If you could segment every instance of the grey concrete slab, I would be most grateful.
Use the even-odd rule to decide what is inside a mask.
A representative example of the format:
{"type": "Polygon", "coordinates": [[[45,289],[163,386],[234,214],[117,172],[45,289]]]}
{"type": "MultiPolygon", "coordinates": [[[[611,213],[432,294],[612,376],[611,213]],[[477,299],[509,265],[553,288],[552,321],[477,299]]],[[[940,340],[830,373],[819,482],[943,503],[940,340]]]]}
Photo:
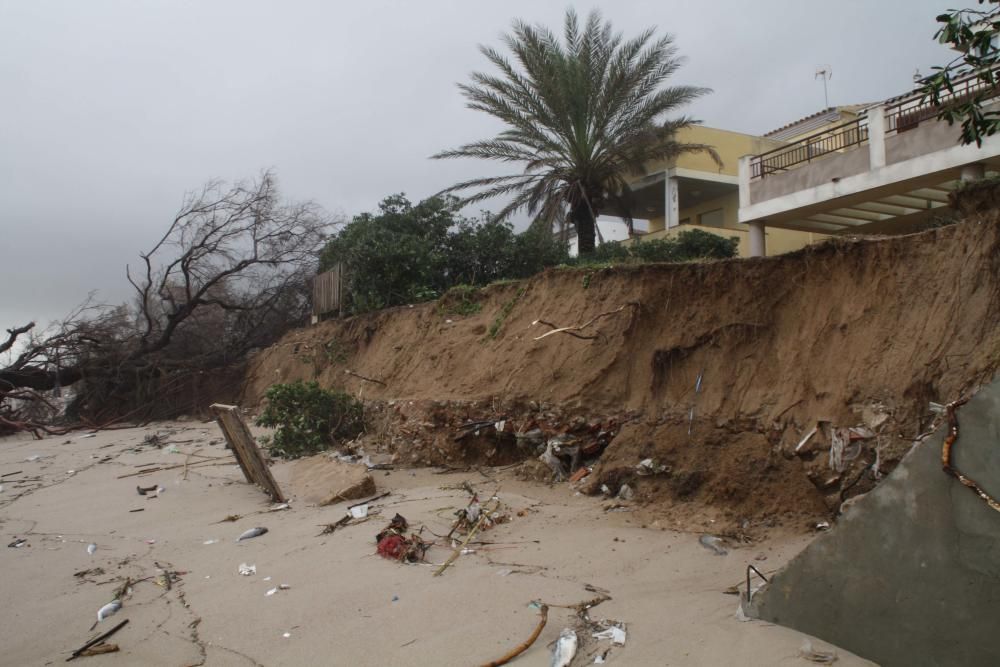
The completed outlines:
{"type": "MultiPolygon", "coordinates": [[[[768,586],[755,594],[747,614],[817,636],[885,666],[1000,666],[1000,513],[942,470],[940,455],[946,427],[916,446],[877,488],[852,505],[829,533],[820,536],[773,578],[768,586]]],[[[1000,497],[1000,382],[995,382],[957,411],[961,434],[953,451],[953,464],[995,497],[1000,497]]]]}

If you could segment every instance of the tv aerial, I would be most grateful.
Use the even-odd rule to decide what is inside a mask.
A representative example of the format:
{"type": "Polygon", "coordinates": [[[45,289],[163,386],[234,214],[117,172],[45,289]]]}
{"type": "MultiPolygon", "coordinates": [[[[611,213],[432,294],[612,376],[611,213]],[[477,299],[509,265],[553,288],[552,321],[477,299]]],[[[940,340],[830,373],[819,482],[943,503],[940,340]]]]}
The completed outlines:
{"type": "Polygon", "coordinates": [[[829,108],[828,91],[827,83],[832,77],[832,68],[829,64],[817,66],[814,77],[814,81],[816,79],[822,78],[823,84],[825,108],[829,108]]]}

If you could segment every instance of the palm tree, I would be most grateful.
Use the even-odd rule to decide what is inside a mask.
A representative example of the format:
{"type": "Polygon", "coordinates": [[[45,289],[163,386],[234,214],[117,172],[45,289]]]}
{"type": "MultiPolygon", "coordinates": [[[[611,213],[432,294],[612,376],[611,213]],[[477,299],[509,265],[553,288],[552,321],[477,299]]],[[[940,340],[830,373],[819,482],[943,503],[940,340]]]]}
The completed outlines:
{"type": "Polygon", "coordinates": [[[595,219],[610,202],[631,222],[627,176],[641,174],[647,162],[674,158],[683,153],[706,151],[718,162],[718,156],[710,146],[678,142],[677,131],[696,123],[686,115],[670,119],[666,116],[710,90],[691,86],[662,87],[663,82],[682,64],[670,35],[655,39],[653,28],[626,42],[596,10],[589,15],[582,32],[575,11],[568,10],[565,20],[563,45],[549,29],[515,20],[512,33],[502,36],[517,65],[493,48],[480,46],[481,53],[500,71],[498,75],[473,73],[471,85],[459,84],[468,107],[490,114],[508,126],[495,137],[436,154],[434,158],[477,158],[524,164],[522,173],[463,181],[445,190],[441,194],[479,188],[462,202],[471,203],[499,196],[513,197],[497,215],[502,218],[522,209],[551,222],[567,209],[578,234],[580,254],[594,251],[595,219]]]}

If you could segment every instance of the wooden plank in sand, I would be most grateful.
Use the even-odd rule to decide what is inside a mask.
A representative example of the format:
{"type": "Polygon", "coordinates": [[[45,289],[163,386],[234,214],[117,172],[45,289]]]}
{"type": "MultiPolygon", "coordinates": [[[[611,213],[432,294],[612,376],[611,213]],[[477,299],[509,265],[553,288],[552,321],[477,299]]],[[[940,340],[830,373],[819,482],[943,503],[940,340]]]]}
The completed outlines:
{"type": "Polygon", "coordinates": [[[266,492],[273,501],[278,503],[285,502],[285,498],[269,470],[266,462],[241,416],[237,406],[214,404],[210,407],[236,459],[248,482],[256,485],[266,492]]]}

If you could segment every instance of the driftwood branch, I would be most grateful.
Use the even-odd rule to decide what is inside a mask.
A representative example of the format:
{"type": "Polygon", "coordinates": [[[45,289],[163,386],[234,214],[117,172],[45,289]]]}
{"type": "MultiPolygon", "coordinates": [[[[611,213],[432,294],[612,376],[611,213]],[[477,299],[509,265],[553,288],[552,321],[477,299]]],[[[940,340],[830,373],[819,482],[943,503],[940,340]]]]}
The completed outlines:
{"type": "Polygon", "coordinates": [[[434,572],[434,576],[439,576],[456,560],[463,550],[480,529],[490,513],[494,512],[499,506],[500,502],[497,496],[498,490],[493,496],[492,507],[488,509],[484,506],[481,511],[479,519],[470,530],[463,541],[457,546],[447,560],[434,572]]]}
{"type": "Polygon", "coordinates": [[[556,327],[551,323],[540,320],[536,320],[531,324],[542,324],[554,328],[551,330],[533,339],[537,341],[557,333],[565,333],[583,339],[593,339],[597,336],[584,336],[572,332],[580,331],[589,327],[599,320],[619,313],[625,310],[626,307],[637,307],[638,303],[630,302],[621,306],[614,310],[598,314],[585,323],[566,327],[556,327]]]}
{"type": "Polygon", "coordinates": [[[129,623],[129,619],[125,619],[108,631],[85,644],[74,652],[66,661],[71,661],[80,656],[88,649],[100,643],[109,638],[116,633],[122,628],[129,623]]]}
{"type": "Polygon", "coordinates": [[[368,382],[374,383],[378,384],[382,386],[387,386],[386,382],[372,378],[367,377],[348,369],[344,369],[344,373],[368,382]]]}
{"type": "Polygon", "coordinates": [[[547,623],[548,605],[542,604],[540,610],[540,619],[538,624],[532,634],[523,642],[497,660],[486,663],[482,667],[499,667],[507,663],[528,649],[536,640],[547,623]]]}

